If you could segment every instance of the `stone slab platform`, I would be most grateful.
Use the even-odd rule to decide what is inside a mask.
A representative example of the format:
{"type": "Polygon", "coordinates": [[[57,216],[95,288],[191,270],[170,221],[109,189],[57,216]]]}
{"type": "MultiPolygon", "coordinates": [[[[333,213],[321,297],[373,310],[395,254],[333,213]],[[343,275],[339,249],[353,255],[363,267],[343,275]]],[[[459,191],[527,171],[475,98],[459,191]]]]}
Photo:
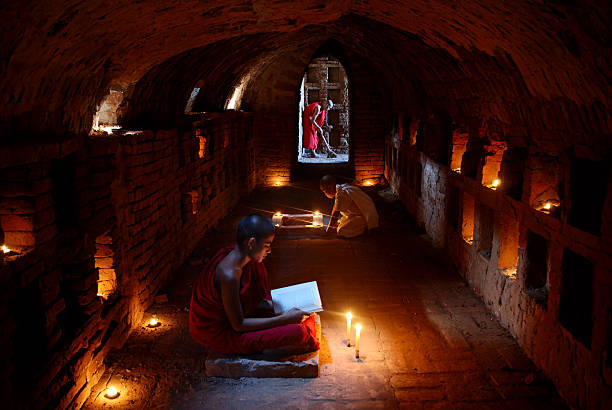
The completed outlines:
{"type": "MultiPolygon", "coordinates": [[[[240,378],[244,377],[263,378],[316,378],[319,374],[319,351],[311,352],[303,354],[288,356],[281,348],[273,353],[269,354],[261,354],[244,356],[234,355],[224,355],[210,352],[205,363],[205,372],[207,377],[240,378]]],[[[318,340],[321,340],[321,324],[319,315],[316,315],[316,328],[318,340]]]]}

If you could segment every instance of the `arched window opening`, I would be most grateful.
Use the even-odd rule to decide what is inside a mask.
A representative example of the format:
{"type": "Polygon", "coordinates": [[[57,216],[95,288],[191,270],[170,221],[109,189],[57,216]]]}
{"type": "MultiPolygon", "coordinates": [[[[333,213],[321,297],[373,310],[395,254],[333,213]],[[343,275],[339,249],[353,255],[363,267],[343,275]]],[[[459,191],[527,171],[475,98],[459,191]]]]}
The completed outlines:
{"type": "Polygon", "coordinates": [[[114,130],[122,128],[118,125],[117,114],[117,110],[123,100],[124,96],[123,92],[119,90],[115,90],[111,89],[106,97],[102,100],[95,115],[94,116],[91,134],[102,131],[112,134],[114,130]]]}
{"type": "Polygon", "coordinates": [[[197,87],[193,89],[187,102],[186,105],[184,113],[187,114],[194,114],[193,110],[193,106],[200,91],[200,87],[197,87]]]}
{"type": "Polygon", "coordinates": [[[332,57],[327,56],[315,58],[310,62],[304,75],[300,88],[300,98],[298,110],[298,162],[307,163],[326,163],[349,162],[349,88],[348,77],[344,68],[338,60],[332,57]],[[316,120],[323,132],[323,138],[318,129],[310,124],[310,117],[317,104],[320,111],[324,111],[324,115],[319,114],[316,120]],[[327,101],[331,101],[333,105],[327,106],[327,101]]]}
{"type": "Polygon", "coordinates": [[[234,88],[232,94],[227,100],[225,106],[225,110],[234,110],[238,111],[241,106],[243,96],[247,85],[253,75],[254,69],[253,69],[244,75],[234,88]]]}

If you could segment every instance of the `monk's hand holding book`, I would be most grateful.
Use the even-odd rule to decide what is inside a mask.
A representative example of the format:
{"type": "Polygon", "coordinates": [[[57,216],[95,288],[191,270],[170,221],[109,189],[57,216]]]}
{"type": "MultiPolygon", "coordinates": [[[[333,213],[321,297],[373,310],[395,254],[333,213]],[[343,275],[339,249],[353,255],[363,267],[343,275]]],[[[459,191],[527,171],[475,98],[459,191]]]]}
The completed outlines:
{"type": "Polygon", "coordinates": [[[282,314],[282,316],[286,318],[288,324],[299,324],[309,316],[309,313],[302,310],[294,307],[282,314]]]}

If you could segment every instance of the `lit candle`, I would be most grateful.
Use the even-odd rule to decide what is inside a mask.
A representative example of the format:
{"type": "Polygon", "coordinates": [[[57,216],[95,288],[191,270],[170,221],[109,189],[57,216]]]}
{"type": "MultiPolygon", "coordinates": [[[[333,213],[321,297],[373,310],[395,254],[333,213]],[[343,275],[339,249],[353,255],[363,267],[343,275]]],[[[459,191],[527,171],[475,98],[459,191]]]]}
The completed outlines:
{"type": "Polygon", "coordinates": [[[361,324],[356,324],[356,336],[355,353],[355,357],[358,358],[359,358],[360,340],[360,338],[361,324]]]}
{"type": "Polygon", "coordinates": [[[315,211],[313,214],[313,225],[318,226],[323,225],[323,216],[319,211],[315,211]]]}
{"type": "Polygon", "coordinates": [[[452,170],[455,172],[460,173],[461,172],[461,168],[456,168],[452,170]]]}
{"type": "Polygon", "coordinates": [[[283,216],[281,212],[277,212],[273,215],[272,220],[273,224],[278,227],[279,227],[282,221],[282,216],[283,216]]]}
{"type": "Polygon", "coordinates": [[[550,204],[552,203],[548,202],[544,205],[544,209],[549,210],[550,210],[552,205],[550,204]]]}
{"type": "Polygon", "coordinates": [[[495,188],[497,188],[500,184],[501,183],[500,179],[495,179],[492,183],[492,187],[495,188]]]}
{"type": "Polygon", "coordinates": [[[350,347],[351,326],[351,324],[352,315],[349,311],[346,315],[347,319],[347,346],[350,347]]]}
{"type": "Polygon", "coordinates": [[[110,386],[107,390],[105,397],[109,399],[114,399],[118,397],[119,395],[119,393],[114,386],[110,386]]]}
{"type": "Polygon", "coordinates": [[[151,318],[147,326],[151,328],[154,328],[159,326],[162,324],[155,318],[151,318]]]}
{"type": "Polygon", "coordinates": [[[6,245],[2,245],[2,249],[3,253],[8,253],[12,251],[6,246],[6,245]]]}
{"type": "Polygon", "coordinates": [[[276,181],[275,184],[276,186],[280,186],[281,184],[281,182],[280,181],[276,181]]]}

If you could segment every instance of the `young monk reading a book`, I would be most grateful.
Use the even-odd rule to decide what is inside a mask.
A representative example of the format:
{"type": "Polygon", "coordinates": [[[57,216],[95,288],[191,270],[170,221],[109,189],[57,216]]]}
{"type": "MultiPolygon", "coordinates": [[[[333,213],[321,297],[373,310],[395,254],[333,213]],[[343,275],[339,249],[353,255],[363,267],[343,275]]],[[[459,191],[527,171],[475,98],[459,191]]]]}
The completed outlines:
{"type": "Polygon", "coordinates": [[[271,299],[267,271],[262,261],[271,251],[271,245],[274,238],[275,229],[270,219],[257,214],[251,214],[243,219],[239,225],[235,244],[226,247],[217,252],[195,282],[191,301],[189,322],[191,335],[197,342],[218,353],[229,354],[247,354],[282,348],[293,348],[297,352],[301,352],[318,349],[319,343],[316,337],[314,316],[310,316],[301,310],[294,308],[278,316],[274,316],[271,299]]]}

